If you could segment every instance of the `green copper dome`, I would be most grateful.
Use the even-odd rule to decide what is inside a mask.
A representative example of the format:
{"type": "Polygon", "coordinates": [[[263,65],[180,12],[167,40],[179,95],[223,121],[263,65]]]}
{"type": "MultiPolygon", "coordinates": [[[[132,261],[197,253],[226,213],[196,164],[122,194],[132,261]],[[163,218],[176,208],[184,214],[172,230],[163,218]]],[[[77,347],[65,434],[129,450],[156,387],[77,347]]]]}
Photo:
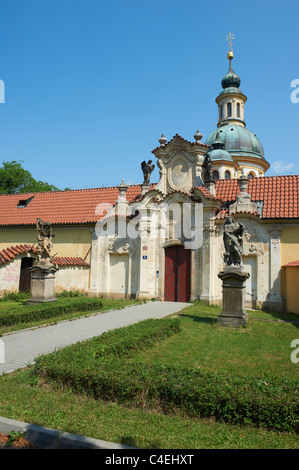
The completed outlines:
{"type": "Polygon", "coordinates": [[[238,88],[240,87],[241,81],[240,77],[233,71],[231,63],[231,59],[229,62],[229,70],[228,72],[222,80],[221,83],[223,89],[226,89],[231,87],[238,88]]]}
{"type": "Polygon", "coordinates": [[[225,149],[224,151],[225,144],[222,139],[220,134],[220,130],[218,128],[216,131],[215,138],[212,143],[211,146],[211,150],[208,152],[210,157],[212,161],[220,161],[224,160],[225,161],[229,161],[233,162],[233,160],[230,154],[225,149]]]}
{"type": "Polygon", "coordinates": [[[217,129],[210,134],[205,143],[207,145],[212,145],[216,141],[218,131],[222,141],[225,145],[225,150],[233,154],[237,154],[247,156],[253,156],[264,159],[264,153],[262,145],[257,137],[250,130],[245,127],[239,125],[233,124],[226,124],[217,129]]]}

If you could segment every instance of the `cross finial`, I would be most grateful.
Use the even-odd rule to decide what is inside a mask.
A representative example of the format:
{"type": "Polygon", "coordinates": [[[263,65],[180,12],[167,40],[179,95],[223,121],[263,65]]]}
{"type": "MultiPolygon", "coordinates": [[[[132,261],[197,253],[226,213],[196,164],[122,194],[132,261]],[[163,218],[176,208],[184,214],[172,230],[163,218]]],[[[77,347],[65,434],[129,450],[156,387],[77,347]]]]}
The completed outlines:
{"type": "Polygon", "coordinates": [[[229,48],[229,52],[233,51],[232,50],[232,42],[235,38],[234,39],[234,34],[230,32],[229,33],[226,37],[226,41],[228,41],[229,48]]]}

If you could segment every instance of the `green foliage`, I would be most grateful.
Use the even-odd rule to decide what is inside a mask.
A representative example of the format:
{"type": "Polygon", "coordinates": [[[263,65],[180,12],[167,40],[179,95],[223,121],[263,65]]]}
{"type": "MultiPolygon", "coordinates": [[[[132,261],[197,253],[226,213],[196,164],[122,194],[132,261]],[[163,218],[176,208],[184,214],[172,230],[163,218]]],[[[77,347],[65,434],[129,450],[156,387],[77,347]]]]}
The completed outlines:
{"type": "Polygon", "coordinates": [[[2,166],[0,169],[0,194],[17,194],[35,192],[55,191],[59,189],[53,185],[45,182],[35,180],[29,171],[24,169],[21,164],[16,161],[4,161],[2,166]]]}
{"type": "Polygon", "coordinates": [[[218,372],[208,372],[188,367],[173,365],[164,365],[160,363],[148,364],[137,358],[137,352],[150,348],[156,343],[180,331],[179,318],[163,320],[151,320],[107,333],[91,340],[68,347],[49,355],[38,358],[35,367],[35,373],[45,379],[68,387],[77,392],[87,394],[93,397],[143,407],[153,407],[167,413],[175,413],[179,411],[191,417],[213,417],[218,420],[233,424],[252,424],[281,431],[293,431],[298,427],[299,405],[298,382],[273,376],[261,377],[245,377],[234,374],[228,375],[218,372]]]}
{"type": "Polygon", "coordinates": [[[78,290],[73,290],[67,291],[66,289],[55,294],[56,297],[60,298],[60,297],[64,298],[75,297],[86,297],[87,295],[87,293],[83,293],[78,290]]]}
{"type": "Polygon", "coordinates": [[[4,291],[2,295],[2,297],[0,297],[0,301],[22,301],[27,300],[30,296],[31,295],[29,291],[28,292],[10,291],[4,291]]]}
{"type": "Polygon", "coordinates": [[[12,306],[9,310],[0,313],[0,326],[5,326],[10,325],[27,323],[31,321],[35,321],[41,319],[49,319],[53,317],[57,317],[69,313],[100,310],[103,306],[103,302],[97,298],[79,297],[72,299],[61,299],[56,302],[50,302],[34,305],[23,305],[17,304],[12,306]]]}

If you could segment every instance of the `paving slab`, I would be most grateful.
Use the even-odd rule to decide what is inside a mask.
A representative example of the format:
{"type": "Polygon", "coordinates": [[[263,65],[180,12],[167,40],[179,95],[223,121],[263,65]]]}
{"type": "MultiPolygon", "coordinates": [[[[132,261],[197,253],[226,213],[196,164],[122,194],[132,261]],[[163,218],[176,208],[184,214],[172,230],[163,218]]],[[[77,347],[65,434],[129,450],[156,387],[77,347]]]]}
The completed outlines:
{"type": "Polygon", "coordinates": [[[13,372],[13,371],[34,363],[35,359],[40,355],[49,353],[74,343],[92,338],[98,336],[107,331],[126,326],[151,318],[158,319],[177,312],[190,305],[189,303],[177,302],[170,302],[152,301],[145,303],[132,306],[128,306],[122,309],[110,311],[76,319],[63,321],[56,324],[16,332],[3,335],[0,339],[4,344],[4,363],[0,363],[0,374],[13,372]]]}

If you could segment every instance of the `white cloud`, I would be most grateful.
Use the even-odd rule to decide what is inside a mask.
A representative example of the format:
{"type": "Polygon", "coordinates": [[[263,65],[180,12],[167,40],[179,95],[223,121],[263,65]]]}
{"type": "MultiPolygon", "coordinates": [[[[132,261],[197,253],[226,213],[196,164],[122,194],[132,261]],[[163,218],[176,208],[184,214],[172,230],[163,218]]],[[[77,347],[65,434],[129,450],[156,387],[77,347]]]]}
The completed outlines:
{"type": "Polygon", "coordinates": [[[287,163],[281,160],[274,162],[271,166],[271,170],[276,174],[284,174],[288,172],[294,167],[294,163],[287,163]]]}

